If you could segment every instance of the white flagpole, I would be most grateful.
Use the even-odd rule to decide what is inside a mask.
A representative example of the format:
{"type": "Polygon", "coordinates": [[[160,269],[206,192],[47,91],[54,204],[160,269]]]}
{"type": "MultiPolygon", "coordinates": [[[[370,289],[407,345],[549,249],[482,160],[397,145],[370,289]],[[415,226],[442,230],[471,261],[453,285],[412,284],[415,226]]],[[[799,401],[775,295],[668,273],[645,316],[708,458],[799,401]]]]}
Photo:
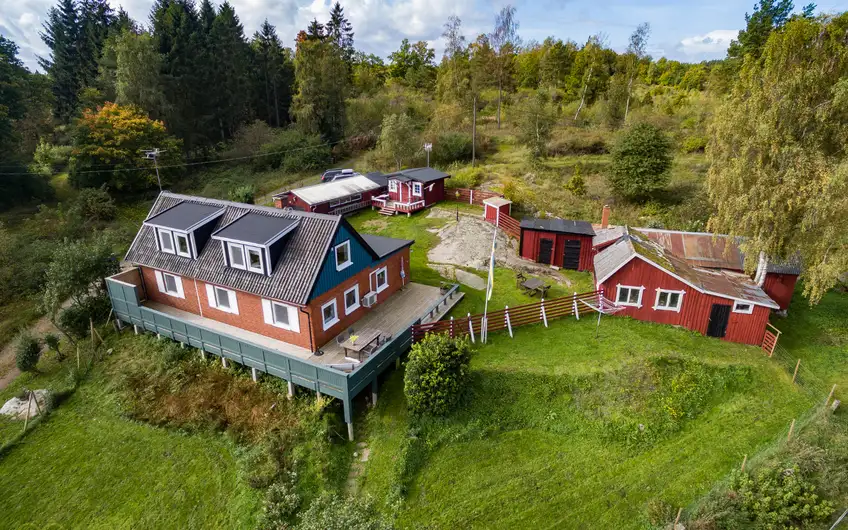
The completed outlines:
{"type": "Polygon", "coordinates": [[[486,344],[487,338],[487,318],[488,302],[491,296],[493,290],[494,276],[494,267],[495,257],[496,239],[498,227],[495,225],[489,269],[486,293],[485,297],[484,314],[481,323],[481,341],[486,344]]]}

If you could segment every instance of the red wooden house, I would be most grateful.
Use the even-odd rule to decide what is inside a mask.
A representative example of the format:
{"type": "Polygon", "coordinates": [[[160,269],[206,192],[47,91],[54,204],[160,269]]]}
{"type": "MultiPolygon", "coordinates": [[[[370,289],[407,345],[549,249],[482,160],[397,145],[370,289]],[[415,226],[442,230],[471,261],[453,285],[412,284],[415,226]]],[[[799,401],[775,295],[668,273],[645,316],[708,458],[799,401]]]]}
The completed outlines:
{"type": "Polygon", "coordinates": [[[525,218],[520,224],[520,236],[519,253],[521,257],[541,263],[553,265],[563,268],[584,271],[591,271],[593,267],[592,239],[595,233],[590,223],[583,221],[576,221],[560,219],[549,219],[525,218]]]}
{"type": "Polygon", "coordinates": [[[414,168],[400,171],[386,175],[388,192],[380,197],[374,197],[372,201],[374,206],[380,207],[380,213],[386,215],[393,215],[398,212],[408,214],[428,207],[445,199],[445,180],[451,176],[432,168],[414,168]]]}
{"type": "Polygon", "coordinates": [[[351,177],[300,188],[274,195],[274,203],[277,208],[291,207],[303,211],[330,214],[343,215],[370,206],[373,197],[385,194],[387,187],[386,178],[381,172],[374,172],[363,175],[358,174],[351,177]]]}
{"type": "Polygon", "coordinates": [[[669,251],[643,232],[633,229],[622,228],[622,235],[613,242],[603,241],[606,245],[594,256],[594,270],[596,287],[623,309],[622,314],[638,319],[686,327],[706,335],[748,344],[761,344],[772,308],[779,309],[779,305],[746,274],[732,270],[694,266],[686,260],[669,251]]]}

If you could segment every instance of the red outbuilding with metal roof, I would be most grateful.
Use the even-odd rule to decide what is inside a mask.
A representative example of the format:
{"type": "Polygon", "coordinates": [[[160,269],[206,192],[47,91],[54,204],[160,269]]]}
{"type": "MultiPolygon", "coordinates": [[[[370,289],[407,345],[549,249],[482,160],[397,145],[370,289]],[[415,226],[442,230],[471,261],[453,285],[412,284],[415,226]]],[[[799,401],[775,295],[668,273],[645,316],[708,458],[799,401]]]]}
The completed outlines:
{"type": "Polygon", "coordinates": [[[523,258],[568,269],[583,271],[591,271],[593,267],[592,252],[592,239],[595,234],[590,222],[556,219],[525,218],[520,224],[520,240],[519,253],[523,258]]]}

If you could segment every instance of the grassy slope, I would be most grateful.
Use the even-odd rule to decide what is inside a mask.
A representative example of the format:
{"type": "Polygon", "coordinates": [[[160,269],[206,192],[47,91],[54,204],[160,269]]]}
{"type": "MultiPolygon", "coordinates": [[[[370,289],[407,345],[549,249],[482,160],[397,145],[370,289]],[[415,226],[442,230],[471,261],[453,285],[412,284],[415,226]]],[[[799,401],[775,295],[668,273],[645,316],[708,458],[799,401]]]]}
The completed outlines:
{"type": "MultiPolygon", "coordinates": [[[[120,407],[100,367],[73,395],[0,459],[0,509],[5,527],[17,528],[28,523],[39,528],[58,523],[63,528],[234,528],[249,525],[258,510],[259,494],[248,487],[234,456],[234,445],[222,436],[211,434],[187,434],[134,422],[122,416],[120,407]]],[[[21,387],[58,389],[65,386],[70,361],[61,365],[46,357],[39,365],[40,374],[24,374],[0,395],[4,402],[21,387]]],[[[21,431],[21,422],[4,419],[0,424],[0,437],[6,442],[21,431]]]]}
{"type": "MultiPolygon", "coordinates": [[[[752,455],[785,434],[790,419],[807,410],[812,402],[807,392],[791,385],[791,374],[781,364],[763,357],[757,349],[704,338],[686,331],[617,318],[602,320],[600,340],[595,340],[593,321],[559,321],[544,332],[541,328],[521,328],[513,341],[502,334],[492,334],[491,343],[480,349],[473,362],[472,400],[445,423],[453,441],[435,447],[414,482],[399,518],[404,528],[431,521],[438,527],[508,528],[517,526],[638,528],[647,502],[658,497],[676,506],[691,504],[738,464],[743,454],[752,455]],[[621,445],[599,438],[581,415],[575,412],[568,396],[543,390],[550,374],[573,376],[599,371],[610,371],[641,357],[674,354],[688,356],[716,365],[744,364],[752,368],[753,382],[743,391],[723,394],[700,416],[687,422],[685,429],[642,453],[635,453],[621,445]],[[473,424],[501,424],[503,428],[476,432],[473,424]]],[[[402,373],[394,373],[383,389],[381,405],[369,416],[369,444],[373,450],[362,485],[365,491],[384,499],[394,480],[394,466],[408,425],[402,392],[402,373]]],[[[832,314],[795,306],[782,327],[822,328],[832,314]]],[[[846,295],[831,294],[825,302],[835,311],[846,306],[846,295]]]]}

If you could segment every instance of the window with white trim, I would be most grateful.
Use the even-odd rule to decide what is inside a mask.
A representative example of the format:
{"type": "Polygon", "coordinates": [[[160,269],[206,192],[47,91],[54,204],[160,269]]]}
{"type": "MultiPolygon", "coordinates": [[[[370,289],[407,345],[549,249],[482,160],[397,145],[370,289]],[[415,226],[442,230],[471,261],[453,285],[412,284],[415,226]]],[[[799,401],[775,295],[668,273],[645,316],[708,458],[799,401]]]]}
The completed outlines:
{"type": "Polygon", "coordinates": [[[247,255],[247,269],[253,272],[264,273],[262,253],[262,250],[258,248],[245,247],[245,251],[247,255]]]}
{"type": "Polygon", "coordinates": [[[644,287],[617,285],[616,305],[625,306],[642,307],[642,294],[644,287]]]}
{"type": "Polygon", "coordinates": [[[321,310],[323,325],[323,329],[326,330],[330,328],[334,325],[339,322],[336,299],[333,299],[321,306],[321,310]]]}
{"type": "Polygon", "coordinates": [[[412,184],[412,195],[414,196],[421,197],[422,195],[422,184],[417,182],[416,182],[412,184]]]}
{"type": "Polygon", "coordinates": [[[235,314],[239,314],[236,292],[232,290],[207,284],[206,286],[208,302],[210,307],[229,313],[235,314]]]}
{"type": "Polygon", "coordinates": [[[350,241],[345,241],[335,247],[335,258],[337,271],[340,271],[352,265],[350,250],[350,241]]]}
{"type": "Polygon", "coordinates": [[[345,309],[345,314],[349,315],[360,307],[359,290],[359,285],[357,284],[352,287],[346,290],[343,297],[345,309]]]}
{"type": "Polygon", "coordinates": [[[387,268],[383,267],[371,273],[370,277],[371,285],[371,290],[375,292],[379,293],[388,288],[388,283],[387,268]]]}
{"type": "Polygon", "coordinates": [[[241,245],[227,242],[226,245],[227,245],[229,261],[231,267],[239,269],[246,270],[246,265],[243,246],[241,245]]]}
{"type": "Polygon", "coordinates": [[[171,274],[159,271],[155,271],[156,280],[159,291],[173,297],[185,298],[181,277],[171,274]]]}
{"type": "Polygon", "coordinates": [[[160,248],[163,252],[174,254],[175,252],[173,237],[171,230],[158,229],[158,233],[160,248]]]}
{"type": "Polygon", "coordinates": [[[262,304],[265,323],[280,328],[295,332],[299,332],[299,327],[298,312],[296,307],[270,300],[263,299],[262,304]]]}
{"type": "Polygon", "coordinates": [[[667,290],[658,288],[654,307],[652,308],[655,310],[674,311],[679,312],[682,305],[682,301],[685,291],[667,290]]]}
{"type": "Polygon", "coordinates": [[[174,233],[174,238],[176,246],[176,251],[177,255],[191,258],[192,256],[190,246],[189,238],[187,234],[174,233]]]}
{"type": "Polygon", "coordinates": [[[753,313],[754,305],[748,302],[734,301],[733,311],[734,313],[751,314],[753,313]]]}
{"type": "Polygon", "coordinates": [[[397,192],[397,181],[395,180],[389,180],[388,183],[388,190],[391,192],[397,192]]]}

